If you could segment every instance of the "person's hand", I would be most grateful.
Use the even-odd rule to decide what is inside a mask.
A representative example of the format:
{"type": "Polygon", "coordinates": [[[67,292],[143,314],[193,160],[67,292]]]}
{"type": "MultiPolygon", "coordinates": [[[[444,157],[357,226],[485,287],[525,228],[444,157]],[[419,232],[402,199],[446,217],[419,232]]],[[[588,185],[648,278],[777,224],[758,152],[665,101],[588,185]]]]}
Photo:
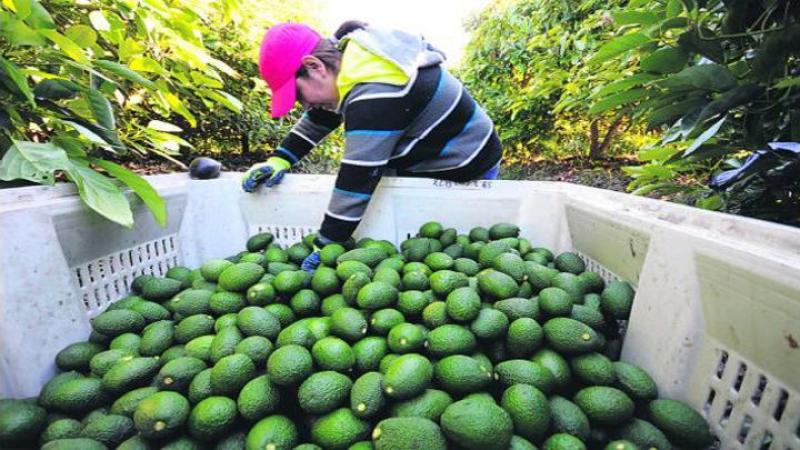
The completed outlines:
{"type": "Polygon", "coordinates": [[[316,248],[313,252],[302,261],[301,266],[301,270],[308,272],[313,274],[320,264],[320,252],[316,248]]]}
{"type": "Polygon", "coordinates": [[[282,179],[290,168],[291,164],[286,160],[282,158],[273,156],[269,158],[266,162],[253,165],[242,177],[242,187],[245,192],[254,192],[262,182],[267,187],[271,187],[281,182],[282,179]]]}
{"type": "Polygon", "coordinates": [[[320,235],[318,235],[314,240],[312,253],[303,260],[301,264],[301,270],[313,274],[320,264],[321,263],[320,256],[320,251],[325,245],[335,242],[320,235]]]}

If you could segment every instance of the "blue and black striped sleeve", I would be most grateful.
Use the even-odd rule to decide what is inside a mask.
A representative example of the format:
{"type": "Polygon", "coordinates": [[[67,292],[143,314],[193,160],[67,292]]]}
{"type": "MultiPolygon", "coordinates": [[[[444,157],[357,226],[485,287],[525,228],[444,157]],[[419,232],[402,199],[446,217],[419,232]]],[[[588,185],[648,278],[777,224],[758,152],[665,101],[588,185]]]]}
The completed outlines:
{"type": "Polygon", "coordinates": [[[327,239],[341,242],[347,240],[355,230],[363,217],[372,195],[383,174],[390,157],[413,117],[409,115],[389,113],[393,111],[402,111],[402,98],[379,98],[354,102],[348,105],[345,117],[345,150],[329,206],[319,233],[327,239]]]}
{"type": "Polygon", "coordinates": [[[270,156],[277,156],[285,159],[293,165],[303,158],[329,134],[339,126],[342,122],[342,115],[333,112],[319,109],[312,109],[305,112],[299,121],[294,125],[289,134],[285,137],[277,148],[270,156]]]}

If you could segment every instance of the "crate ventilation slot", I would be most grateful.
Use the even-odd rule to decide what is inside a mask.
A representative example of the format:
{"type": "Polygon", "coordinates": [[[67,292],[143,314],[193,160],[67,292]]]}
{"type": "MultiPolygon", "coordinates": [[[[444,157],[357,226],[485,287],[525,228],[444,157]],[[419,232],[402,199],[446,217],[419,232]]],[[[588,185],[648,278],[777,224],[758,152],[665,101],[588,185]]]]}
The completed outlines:
{"type": "Polygon", "coordinates": [[[265,232],[271,233],[274,237],[274,241],[273,242],[285,247],[289,246],[301,241],[301,239],[305,236],[316,232],[316,228],[307,226],[266,225],[256,225],[250,227],[250,235],[265,232]]]}
{"type": "Polygon", "coordinates": [[[725,349],[717,349],[715,363],[709,378],[707,398],[703,410],[716,435],[720,438],[721,448],[728,449],[785,450],[800,450],[800,437],[797,432],[800,425],[800,398],[792,394],[775,379],[760,371],[757,366],[725,349]]]}
{"type": "Polygon", "coordinates": [[[149,274],[157,276],[163,276],[169,268],[178,265],[178,253],[177,235],[173,234],[107,255],[86,263],[71,268],[87,315],[91,318],[103,311],[107,305],[128,293],[133,279],[142,274],[149,274]]]}

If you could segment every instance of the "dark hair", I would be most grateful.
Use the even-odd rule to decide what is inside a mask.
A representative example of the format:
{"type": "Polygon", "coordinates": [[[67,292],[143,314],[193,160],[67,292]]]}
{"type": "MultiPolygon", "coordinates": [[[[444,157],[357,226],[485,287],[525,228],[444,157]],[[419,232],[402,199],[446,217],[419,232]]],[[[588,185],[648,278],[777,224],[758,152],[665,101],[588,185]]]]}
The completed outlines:
{"type": "MultiPolygon", "coordinates": [[[[311,54],[322,61],[326,68],[334,72],[338,72],[341,59],[341,52],[337,46],[337,41],[349,33],[356,30],[365,28],[369,25],[366,22],[354,20],[350,20],[342,23],[338,28],[334,34],[334,39],[322,39],[313,50],[311,54]]],[[[305,67],[301,66],[296,73],[296,77],[307,77],[308,73],[305,67]]]]}
{"type": "MultiPolygon", "coordinates": [[[[336,72],[338,72],[341,59],[341,52],[337,47],[335,42],[330,39],[322,39],[317,45],[312,52],[311,55],[321,60],[327,69],[336,72]]],[[[305,66],[301,66],[296,73],[296,77],[307,77],[308,73],[305,66]]]]}
{"type": "Polygon", "coordinates": [[[334,36],[337,40],[352,32],[357,30],[366,28],[368,25],[368,23],[362,21],[356,20],[349,20],[342,23],[335,32],[334,36]]]}

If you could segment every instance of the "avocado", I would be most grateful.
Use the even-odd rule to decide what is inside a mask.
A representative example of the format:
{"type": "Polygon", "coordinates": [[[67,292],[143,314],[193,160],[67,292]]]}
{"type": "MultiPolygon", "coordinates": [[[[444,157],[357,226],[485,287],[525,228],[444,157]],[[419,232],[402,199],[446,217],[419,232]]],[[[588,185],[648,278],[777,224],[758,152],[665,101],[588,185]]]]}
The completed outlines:
{"type": "Polygon", "coordinates": [[[362,419],[368,419],[381,411],[385,404],[385,397],[383,391],[383,375],[378,372],[367,372],[355,380],[350,391],[350,408],[355,416],[362,419]]]}
{"type": "Polygon", "coordinates": [[[440,428],[434,421],[420,417],[396,417],[382,420],[373,430],[372,435],[375,450],[413,449],[444,450],[448,449],[445,437],[440,428]]]}
{"type": "Polygon", "coordinates": [[[441,417],[440,423],[445,435],[457,445],[469,450],[505,450],[511,441],[514,425],[510,415],[503,409],[492,402],[474,398],[467,398],[453,403],[447,407],[441,417]]]}

